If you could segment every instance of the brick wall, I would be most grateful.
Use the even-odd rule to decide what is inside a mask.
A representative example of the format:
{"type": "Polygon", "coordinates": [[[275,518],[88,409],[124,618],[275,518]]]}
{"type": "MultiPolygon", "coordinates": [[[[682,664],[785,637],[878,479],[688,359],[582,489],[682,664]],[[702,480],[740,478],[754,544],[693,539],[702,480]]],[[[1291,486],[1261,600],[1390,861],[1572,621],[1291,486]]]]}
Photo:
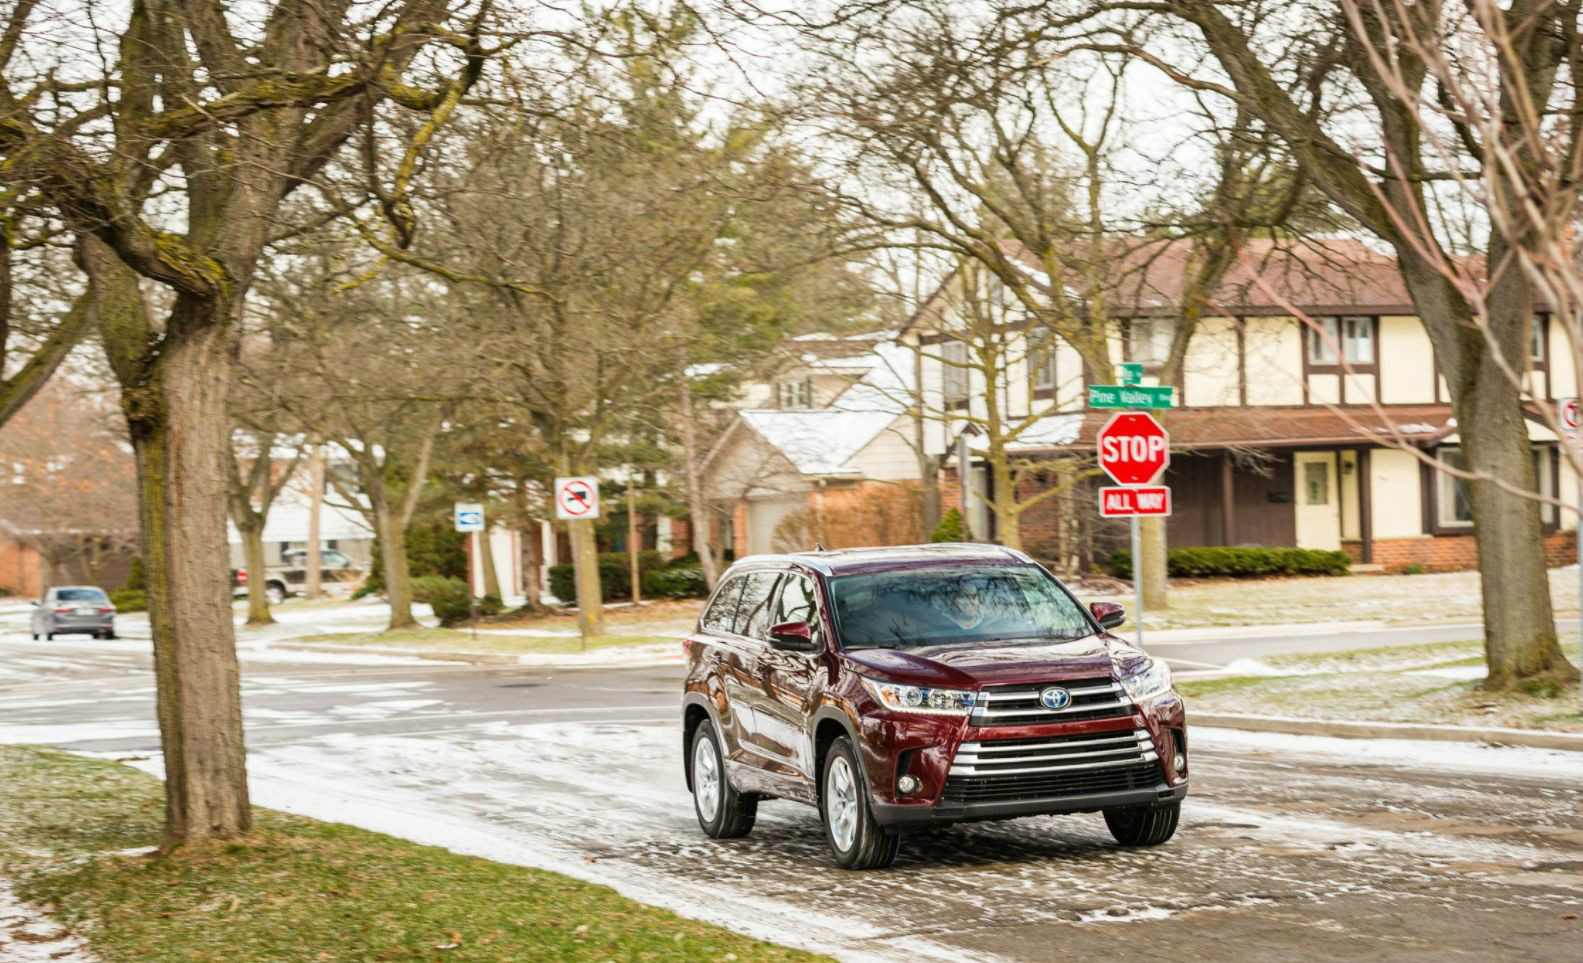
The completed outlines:
{"type": "MultiPolygon", "coordinates": [[[[1400,572],[1413,564],[1426,571],[1458,571],[1475,569],[1477,565],[1477,551],[1473,534],[1391,539],[1375,539],[1373,545],[1373,562],[1383,566],[1388,572],[1400,572]]],[[[1563,566],[1577,561],[1574,532],[1555,532],[1546,537],[1544,544],[1547,564],[1552,567],[1563,566]]],[[[1343,548],[1356,564],[1362,560],[1362,548],[1360,540],[1343,541],[1343,548]]]]}
{"type": "Polygon", "coordinates": [[[45,585],[45,563],[35,550],[19,541],[0,539],[0,588],[15,596],[35,598],[41,595],[45,585]]]}

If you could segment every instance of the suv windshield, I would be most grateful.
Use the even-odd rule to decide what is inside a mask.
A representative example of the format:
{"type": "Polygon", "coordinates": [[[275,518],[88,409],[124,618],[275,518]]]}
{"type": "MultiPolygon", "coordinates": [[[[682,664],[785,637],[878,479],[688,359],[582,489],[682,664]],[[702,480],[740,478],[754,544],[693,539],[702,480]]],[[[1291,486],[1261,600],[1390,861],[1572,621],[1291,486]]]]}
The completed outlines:
{"type": "Polygon", "coordinates": [[[846,648],[916,648],[1010,640],[1075,639],[1092,635],[1093,628],[1076,602],[1041,570],[1030,566],[996,565],[944,565],[833,577],[829,582],[841,643],[846,648]]]}

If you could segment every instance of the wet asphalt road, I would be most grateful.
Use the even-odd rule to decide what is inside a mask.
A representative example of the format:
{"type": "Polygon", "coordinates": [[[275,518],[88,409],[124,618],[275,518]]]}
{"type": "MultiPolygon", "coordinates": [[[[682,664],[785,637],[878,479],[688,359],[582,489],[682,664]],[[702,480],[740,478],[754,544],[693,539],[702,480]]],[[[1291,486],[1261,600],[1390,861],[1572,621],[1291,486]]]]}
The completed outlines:
{"type": "MultiPolygon", "coordinates": [[[[1251,748],[1202,732],[1195,741],[1193,786],[1177,838],[1159,850],[1125,851],[1114,846],[1097,814],[949,828],[909,838],[893,871],[851,875],[830,866],[814,811],[785,802],[766,803],[751,837],[719,844],[699,835],[681,777],[677,718],[679,666],[571,671],[469,666],[246,663],[244,697],[255,794],[260,803],[343,820],[605,880],[637,897],[850,958],[1016,960],[1583,960],[1583,786],[1576,775],[1468,773],[1430,766],[1251,748]]],[[[96,651],[87,643],[31,643],[9,636],[0,642],[0,740],[49,742],[130,757],[156,753],[148,656],[136,651],[96,651]]]]}

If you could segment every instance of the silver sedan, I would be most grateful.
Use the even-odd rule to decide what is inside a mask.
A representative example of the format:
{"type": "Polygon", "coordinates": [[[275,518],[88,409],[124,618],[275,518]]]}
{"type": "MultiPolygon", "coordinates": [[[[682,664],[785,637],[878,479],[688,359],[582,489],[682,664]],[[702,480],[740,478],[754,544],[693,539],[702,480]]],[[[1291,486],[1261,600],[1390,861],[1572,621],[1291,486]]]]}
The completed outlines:
{"type": "Polygon", "coordinates": [[[116,609],[103,590],[95,586],[61,586],[48,589],[41,600],[35,601],[31,622],[32,637],[51,639],[58,634],[88,634],[97,638],[116,639],[114,620],[116,609]]]}

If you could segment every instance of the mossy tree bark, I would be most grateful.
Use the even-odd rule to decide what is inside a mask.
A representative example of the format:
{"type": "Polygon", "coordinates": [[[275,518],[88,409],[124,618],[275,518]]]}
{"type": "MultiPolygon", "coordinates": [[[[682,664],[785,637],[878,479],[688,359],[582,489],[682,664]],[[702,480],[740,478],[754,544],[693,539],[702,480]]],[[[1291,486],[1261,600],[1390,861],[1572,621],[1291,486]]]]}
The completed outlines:
{"type": "Polygon", "coordinates": [[[118,35],[93,38],[118,56],[94,82],[56,85],[57,73],[80,74],[82,63],[15,66],[11,58],[37,4],[13,4],[0,47],[0,92],[7,106],[0,134],[8,184],[47,206],[75,237],[77,260],[89,277],[89,303],[116,378],[137,461],[142,538],[165,773],[167,846],[238,836],[251,826],[228,569],[226,536],[228,396],[237,363],[241,306],[287,196],[318,176],[352,134],[372,122],[374,108],[389,99],[433,116],[458,85],[472,82],[486,54],[478,45],[482,16],[435,30],[451,17],[438,0],[406,0],[365,18],[340,6],[288,3],[257,9],[186,0],[135,0],[118,35]],[[404,75],[422,48],[440,43],[461,48],[459,75],[442,97],[414,87],[404,75]],[[163,285],[170,298],[163,324],[152,324],[142,283],[163,285]]]}

